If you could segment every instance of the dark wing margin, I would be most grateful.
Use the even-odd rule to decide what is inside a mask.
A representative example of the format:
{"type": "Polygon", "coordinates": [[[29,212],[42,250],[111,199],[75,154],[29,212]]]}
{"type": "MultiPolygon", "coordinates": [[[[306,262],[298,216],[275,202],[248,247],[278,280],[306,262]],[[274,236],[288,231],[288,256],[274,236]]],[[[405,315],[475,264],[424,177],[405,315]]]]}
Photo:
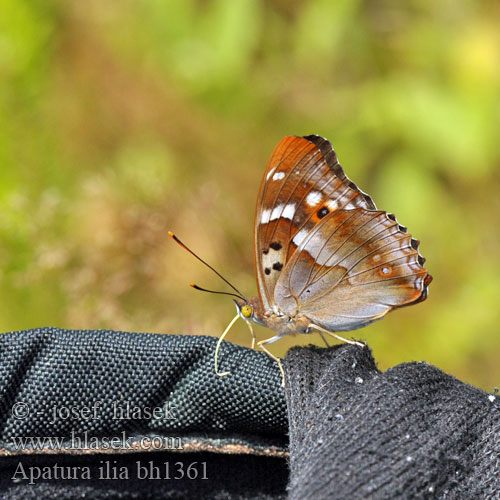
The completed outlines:
{"type": "Polygon", "coordinates": [[[326,139],[318,135],[309,135],[303,137],[303,138],[316,145],[320,151],[321,154],[328,165],[333,171],[336,176],[343,181],[343,183],[361,194],[367,203],[367,209],[376,210],[376,206],[371,197],[360,189],[358,187],[355,183],[348,178],[339,162],[336,154],[331,143],[326,139]]]}

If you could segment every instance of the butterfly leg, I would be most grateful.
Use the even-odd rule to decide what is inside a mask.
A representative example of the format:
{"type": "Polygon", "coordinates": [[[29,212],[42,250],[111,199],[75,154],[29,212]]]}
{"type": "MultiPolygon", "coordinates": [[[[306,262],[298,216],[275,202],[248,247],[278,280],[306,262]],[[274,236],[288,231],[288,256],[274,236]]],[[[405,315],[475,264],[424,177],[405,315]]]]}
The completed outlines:
{"type": "Polygon", "coordinates": [[[217,343],[215,353],[215,373],[219,376],[225,376],[230,375],[230,372],[219,372],[218,367],[218,353],[222,342],[228,332],[238,318],[239,318],[239,314],[237,314],[229,324],[223,333],[220,337],[217,343]]]}
{"type": "Polygon", "coordinates": [[[277,363],[281,373],[282,377],[282,387],[285,387],[285,374],[281,361],[281,359],[271,353],[264,345],[268,343],[271,343],[277,340],[282,337],[282,335],[278,335],[271,338],[260,341],[256,344],[277,363]]]}
{"type": "Polygon", "coordinates": [[[318,332],[320,336],[325,343],[327,347],[331,347],[331,346],[327,340],[324,335],[320,330],[319,332],[318,332]]]}
{"type": "Polygon", "coordinates": [[[315,329],[319,331],[322,337],[323,337],[322,333],[325,333],[338,339],[346,343],[359,346],[363,348],[366,346],[362,343],[354,340],[349,340],[344,338],[317,325],[311,323],[308,327],[309,328],[315,329]]]}

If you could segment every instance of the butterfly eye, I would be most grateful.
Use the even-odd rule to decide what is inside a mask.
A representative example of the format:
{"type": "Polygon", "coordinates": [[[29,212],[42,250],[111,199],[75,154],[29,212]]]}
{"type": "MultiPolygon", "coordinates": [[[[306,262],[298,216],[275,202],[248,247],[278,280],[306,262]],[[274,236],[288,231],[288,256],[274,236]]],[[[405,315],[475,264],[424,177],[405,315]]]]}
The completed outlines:
{"type": "Polygon", "coordinates": [[[241,313],[245,318],[249,318],[252,316],[253,310],[252,306],[251,306],[247,304],[241,307],[241,313]]]}

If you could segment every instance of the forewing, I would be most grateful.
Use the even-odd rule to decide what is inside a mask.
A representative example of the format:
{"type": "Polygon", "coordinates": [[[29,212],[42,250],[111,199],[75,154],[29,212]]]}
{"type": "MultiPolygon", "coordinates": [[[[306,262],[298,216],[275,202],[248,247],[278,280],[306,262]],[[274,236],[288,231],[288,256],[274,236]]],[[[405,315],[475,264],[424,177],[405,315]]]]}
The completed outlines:
{"type": "Polygon", "coordinates": [[[353,330],[379,319],[392,309],[424,300],[427,295],[427,287],[432,279],[423,266],[425,260],[418,252],[418,241],[412,238],[391,214],[375,210],[356,209],[352,210],[339,210],[329,214],[307,234],[283,271],[275,287],[274,299],[281,311],[291,315],[302,313],[314,323],[330,331],[353,330]]]}
{"type": "Polygon", "coordinates": [[[375,209],[375,205],[370,197],[359,189],[345,174],[329,141],[319,136],[302,137],[290,136],[284,138],[275,149],[268,163],[261,185],[257,201],[254,236],[255,263],[259,292],[263,308],[267,310],[274,305],[274,296],[275,286],[280,274],[308,233],[329,214],[337,210],[361,208],[369,210],[375,209]]]}

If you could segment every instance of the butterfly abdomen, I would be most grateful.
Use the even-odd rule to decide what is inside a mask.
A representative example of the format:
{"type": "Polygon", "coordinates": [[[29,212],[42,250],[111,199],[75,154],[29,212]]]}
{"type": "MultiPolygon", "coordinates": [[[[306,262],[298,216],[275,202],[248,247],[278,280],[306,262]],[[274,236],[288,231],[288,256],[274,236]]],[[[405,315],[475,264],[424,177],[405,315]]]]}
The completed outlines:
{"type": "Polygon", "coordinates": [[[299,333],[301,334],[310,333],[310,320],[305,316],[300,313],[293,317],[285,314],[272,313],[264,315],[261,319],[265,326],[278,333],[284,335],[299,333]]]}

